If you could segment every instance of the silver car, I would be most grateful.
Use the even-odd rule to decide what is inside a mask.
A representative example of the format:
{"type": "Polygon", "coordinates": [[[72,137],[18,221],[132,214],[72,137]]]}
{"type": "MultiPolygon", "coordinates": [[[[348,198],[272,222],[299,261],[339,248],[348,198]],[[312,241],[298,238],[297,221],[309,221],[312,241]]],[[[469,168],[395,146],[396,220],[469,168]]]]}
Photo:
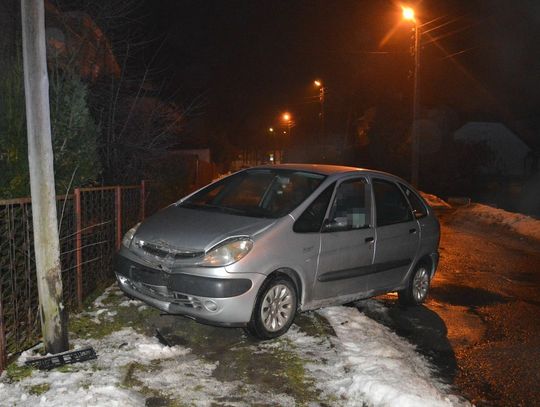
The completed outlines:
{"type": "Polygon", "coordinates": [[[210,184],[150,217],[126,233],[115,267],[118,283],[124,292],[170,314],[180,314],[208,324],[233,327],[245,327],[249,333],[264,339],[274,338],[286,332],[294,320],[296,313],[397,291],[401,303],[414,305],[424,302],[438,263],[439,224],[432,210],[415,190],[403,180],[386,173],[357,168],[324,165],[289,164],[258,167],[244,170],[210,184]]]}

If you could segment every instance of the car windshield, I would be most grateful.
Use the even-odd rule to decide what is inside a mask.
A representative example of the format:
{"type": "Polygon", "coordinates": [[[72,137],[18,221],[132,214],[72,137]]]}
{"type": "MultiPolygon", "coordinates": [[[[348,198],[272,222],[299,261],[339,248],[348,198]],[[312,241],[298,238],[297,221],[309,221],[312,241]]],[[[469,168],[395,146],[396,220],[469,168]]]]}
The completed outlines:
{"type": "Polygon", "coordinates": [[[277,218],[288,214],[309,196],[324,180],[325,176],[314,173],[300,171],[271,169],[257,169],[240,172],[215,183],[207,187],[180,203],[181,207],[201,209],[253,217],[277,218]]]}

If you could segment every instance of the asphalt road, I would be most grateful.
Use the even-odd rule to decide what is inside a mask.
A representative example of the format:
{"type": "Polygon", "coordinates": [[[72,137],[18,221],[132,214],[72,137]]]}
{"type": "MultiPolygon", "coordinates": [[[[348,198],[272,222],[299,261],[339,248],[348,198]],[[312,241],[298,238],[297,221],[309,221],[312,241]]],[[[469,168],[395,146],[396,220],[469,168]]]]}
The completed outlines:
{"type": "Polygon", "coordinates": [[[389,310],[384,315],[358,304],[361,310],[391,327],[399,334],[408,338],[436,364],[443,379],[454,386],[457,393],[462,395],[477,406],[540,406],[540,242],[530,241],[513,234],[501,226],[486,225],[477,222],[463,209],[445,211],[440,214],[442,233],[440,249],[441,259],[436,277],[433,282],[430,296],[425,306],[406,309],[399,308],[393,296],[382,297],[389,310]]]}

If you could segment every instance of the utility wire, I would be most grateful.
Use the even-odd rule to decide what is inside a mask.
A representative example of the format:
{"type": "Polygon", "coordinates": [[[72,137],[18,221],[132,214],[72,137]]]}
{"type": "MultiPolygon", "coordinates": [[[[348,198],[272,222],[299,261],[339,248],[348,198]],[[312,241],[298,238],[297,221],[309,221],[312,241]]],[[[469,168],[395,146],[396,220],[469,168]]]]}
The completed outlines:
{"type": "Polygon", "coordinates": [[[447,17],[445,14],[444,16],[440,16],[433,19],[424,23],[420,24],[419,27],[423,27],[431,24],[442,19],[446,18],[447,17]]]}
{"type": "Polygon", "coordinates": [[[422,41],[422,45],[427,45],[431,43],[436,42],[444,38],[447,38],[467,30],[482,23],[482,21],[477,21],[479,22],[475,22],[468,25],[440,35],[437,37],[433,37],[429,36],[429,40],[427,41],[422,41]]]}
{"type": "Polygon", "coordinates": [[[453,53],[444,57],[440,58],[440,60],[443,60],[447,59],[452,58],[455,56],[463,54],[474,49],[479,48],[477,47],[469,47],[471,48],[464,49],[453,53]]]}
{"type": "Polygon", "coordinates": [[[435,27],[425,30],[422,31],[423,34],[427,34],[428,33],[439,29],[459,21],[466,17],[467,17],[467,15],[464,15],[457,17],[443,23],[435,27]]]}

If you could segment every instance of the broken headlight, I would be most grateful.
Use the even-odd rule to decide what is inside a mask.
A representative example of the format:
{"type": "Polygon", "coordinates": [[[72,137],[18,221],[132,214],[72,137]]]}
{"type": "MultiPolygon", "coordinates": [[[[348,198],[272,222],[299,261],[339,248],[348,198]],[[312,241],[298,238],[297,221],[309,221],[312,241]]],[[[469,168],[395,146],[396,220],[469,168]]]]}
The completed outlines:
{"type": "Polygon", "coordinates": [[[122,245],[127,248],[129,249],[132,241],[137,230],[141,223],[137,223],[137,224],[127,231],[123,237],[122,241],[122,245]]]}
{"type": "Polygon", "coordinates": [[[207,252],[201,264],[202,266],[213,267],[221,267],[233,264],[247,255],[253,246],[252,240],[248,238],[235,238],[233,239],[227,240],[219,244],[207,252]]]}

